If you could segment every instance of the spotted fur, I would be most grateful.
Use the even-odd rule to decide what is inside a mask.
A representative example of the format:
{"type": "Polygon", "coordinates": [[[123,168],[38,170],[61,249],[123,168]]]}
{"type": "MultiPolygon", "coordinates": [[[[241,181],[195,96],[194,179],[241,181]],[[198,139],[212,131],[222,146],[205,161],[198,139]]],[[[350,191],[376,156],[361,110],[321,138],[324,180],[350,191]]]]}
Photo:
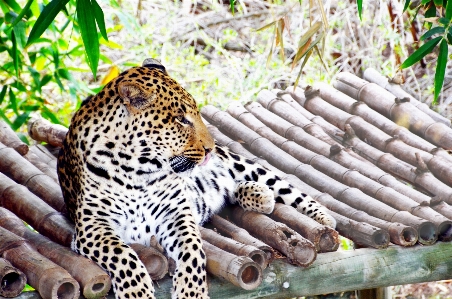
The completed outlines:
{"type": "Polygon", "coordinates": [[[116,298],[154,298],[153,283],[137,255],[127,244],[134,242],[149,245],[151,236],[155,236],[168,255],[176,261],[176,270],[173,279],[172,298],[209,298],[206,277],[206,261],[197,224],[202,224],[226,204],[238,202],[242,207],[266,213],[272,212],[275,201],[292,205],[301,212],[327,225],[334,226],[335,222],[318,203],[279,178],[269,170],[229,151],[225,148],[215,144],[202,121],[195,100],[167,74],[164,67],[157,61],[151,59],[144,62],[143,66],[129,69],[106,85],[102,91],[86,100],[74,115],[58,160],[59,177],[70,218],[74,221],[76,230],[72,245],[73,250],[91,259],[107,271],[112,280],[116,298]]]}

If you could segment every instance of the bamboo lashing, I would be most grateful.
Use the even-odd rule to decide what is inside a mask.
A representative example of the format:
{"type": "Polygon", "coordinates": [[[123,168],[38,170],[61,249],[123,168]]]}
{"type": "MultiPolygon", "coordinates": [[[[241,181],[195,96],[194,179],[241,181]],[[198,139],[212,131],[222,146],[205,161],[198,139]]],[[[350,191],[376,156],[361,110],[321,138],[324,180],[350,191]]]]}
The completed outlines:
{"type": "Polygon", "coordinates": [[[369,68],[365,70],[363,75],[364,79],[370,82],[375,83],[388,91],[394,95],[399,98],[409,98],[411,103],[417,108],[428,115],[433,119],[438,122],[442,122],[449,127],[451,126],[451,121],[439,114],[429,108],[426,104],[419,101],[402,89],[400,85],[389,82],[387,77],[380,75],[375,69],[369,68]]]}
{"type": "Polygon", "coordinates": [[[0,257],[0,296],[3,297],[10,298],[18,296],[24,288],[27,281],[26,277],[24,273],[18,269],[12,266],[10,262],[0,257]]]}
{"type": "Polygon", "coordinates": [[[68,272],[59,266],[38,253],[28,245],[24,239],[16,235],[1,227],[0,228],[0,254],[14,266],[22,270],[26,276],[29,284],[38,291],[41,297],[51,299],[78,299],[80,294],[78,282],[70,276],[68,272]]]}
{"type": "Polygon", "coordinates": [[[447,149],[452,149],[452,129],[442,122],[437,122],[410,103],[410,98],[399,99],[388,91],[374,83],[368,82],[349,73],[344,72],[337,75],[334,87],[357,100],[365,102],[370,107],[381,114],[406,127],[411,131],[438,146],[447,149]]]}
{"type": "Polygon", "coordinates": [[[67,270],[70,275],[80,283],[82,293],[85,298],[92,299],[106,296],[111,287],[111,283],[109,275],[92,261],[77,254],[68,248],[53,242],[44,236],[30,230],[24,224],[18,217],[8,210],[4,208],[0,208],[0,226],[23,238],[41,254],[56,264],[67,270]]]}

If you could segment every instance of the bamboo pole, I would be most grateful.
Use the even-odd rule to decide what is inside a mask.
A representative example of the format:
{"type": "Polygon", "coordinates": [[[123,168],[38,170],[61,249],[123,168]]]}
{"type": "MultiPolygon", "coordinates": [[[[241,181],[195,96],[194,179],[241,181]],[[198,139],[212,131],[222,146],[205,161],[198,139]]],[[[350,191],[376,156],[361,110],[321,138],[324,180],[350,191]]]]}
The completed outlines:
{"type": "Polygon", "coordinates": [[[303,267],[307,267],[313,263],[317,255],[316,252],[315,247],[312,243],[284,224],[277,222],[262,214],[252,211],[246,211],[237,206],[233,208],[231,217],[235,223],[259,238],[267,244],[278,250],[286,256],[289,262],[303,267]]]}
{"type": "Polygon", "coordinates": [[[70,247],[74,230],[73,226],[68,219],[44,202],[25,187],[16,183],[0,172],[0,206],[4,207],[11,211],[22,219],[28,223],[38,231],[52,240],[67,247],[70,247]]]}
{"type": "Polygon", "coordinates": [[[60,147],[62,146],[62,142],[66,136],[67,130],[64,126],[52,124],[48,121],[42,118],[38,118],[32,117],[28,122],[28,131],[31,138],[38,141],[43,141],[50,144],[54,146],[60,147]]]}
{"type": "Polygon", "coordinates": [[[291,100],[299,106],[291,97],[289,94],[284,95],[285,101],[280,100],[272,93],[265,90],[259,92],[257,99],[259,103],[263,105],[265,108],[288,121],[279,121],[275,124],[268,119],[259,115],[255,114],[257,118],[271,128],[280,135],[294,141],[298,144],[312,151],[325,156],[347,168],[351,169],[355,169],[366,176],[411,198],[420,204],[427,205],[430,201],[430,197],[404,184],[365,159],[359,156],[360,160],[356,158],[356,154],[349,149],[346,149],[333,143],[323,143],[309,134],[307,134],[299,127],[305,125],[298,120],[303,117],[287,103],[291,100]]]}
{"type": "Polygon", "coordinates": [[[12,266],[10,262],[0,257],[0,296],[3,297],[10,298],[18,296],[24,288],[27,281],[26,277],[24,273],[18,269],[12,266]]]}
{"type": "MultiPolygon", "coordinates": [[[[248,113],[243,106],[236,104],[231,104],[228,109],[231,114],[245,124],[250,128],[271,141],[277,146],[285,151],[300,161],[311,166],[332,178],[346,185],[357,188],[372,197],[398,210],[407,211],[414,215],[428,220],[436,225],[438,232],[442,232],[440,238],[445,241],[452,239],[452,221],[426,206],[421,206],[416,202],[408,197],[397,192],[393,188],[386,187],[354,170],[351,170],[342,166],[327,158],[302,147],[297,144],[282,137],[263,124],[259,119],[265,119],[271,124],[284,124],[286,121],[262,107],[259,103],[251,102],[246,107],[252,114],[248,113]]],[[[285,126],[291,126],[287,122],[285,126]]]]}
{"type": "MultiPolygon", "coordinates": [[[[396,137],[392,137],[370,124],[366,122],[359,116],[353,116],[346,112],[339,109],[328,103],[319,97],[319,91],[308,87],[305,92],[306,99],[304,102],[300,100],[299,104],[314,113],[317,113],[323,116],[325,120],[333,123],[344,131],[346,124],[350,125],[354,130],[356,134],[359,138],[372,144],[372,146],[381,150],[392,154],[398,158],[412,165],[417,165],[416,153],[420,154],[422,158],[426,163],[433,174],[442,181],[452,186],[452,163],[440,156],[435,156],[429,153],[408,145],[396,137]]],[[[300,94],[301,90],[297,88],[294,92],[295,95],[300,94]]]]}
{"type": "Polygon", "coordinates": [[[337,75],[334,87],[357,100],[362,101],[381,114],[406,127],[411,131],[438,146],[447,149],[452,149],[452,129],[443,123],[434,121],[431,117],[420,110],[410,103],[410,98],[399,99],[388,91],[374,83],[370,83],[357,77],[350,73],[344,72],[337,75]]]}
{"type": "Polygon", "coordinates": [[[210,229],[199,227],[202,237],[202,239],[219,248],[235,255],[240,256],[247,256],[255,262],[260,266],[262,270],[268,266],[268,262],[266,253],[256,247],[238,242],[231,239],[223,236],[210,229]]]}
{"type": "Polygon", "coordinates": [[[111,287],[111,283],[109,275],[92,261],[77,254],[68,248],[53,242],[44,236],[32,231],[25,226],[21,219],[5,208],[0,208],[0,226],[15,234],[20,237],[24,238],[38,252],[53,262],[66,269],[71,276],[78,281],[81,287],[82,293],[85,298],[100,298],[106,296],[111,287]]]}
{"type": "Polygon", "coordinates": [[[417,108],[428,115],[437,122],[441,122],[450,127],[452,122],[438,113],[430,109],[426,104],[419,101],[402,89],[400,85],[388,82],[388,78],[383,76],[374,69],[369,68],[364,71],[363,76],[365,80],[376,84],[385,89],[394,95],[398,98],[410,98],[410,102],[417,108]]]}
{"type": "Polygon", "coordinates": [[[56,210],[64,214],[66,213],[66,207],[60,187],[53,179],[46,175],[31,163],[25,159],[12,149],[0,143],[0,155],[3,157],[0,160],[0,171],[13,179],[18,183],[25,186],[33,193],[39,197],[56,210]]]}
{"type": "Polygon", "coordinates": [[[203,248],[206,254],[207,259],[206,268],[209,273],[223,278],[235,285],[247,290],[252,290],[256,288],[261,284],[263,277],[261,267],[251,259],[245,256],[237,256],[221,249],[203,240],[203,248]]]}
{"type": "Polygon", "coordinates": [[[52,178],[55,183],[59,184],[58,176],[57,173],[57,169],[48,164],[43,162],[37,155],[30,151],[25,155],[23,157],[31,163],[37,168],[45,174],[51,178],[52,178]]]}
{"type": "Polygon", "coordinates": [[[337,250],[340,242],[337,231],[329,227],[320,224],[314,220],[300,213],[294,208],[290,206],[279,203],[276,203],[274,210],[269,216],[274,220],[285,224],[294,230],[302,236],[312,242],[316,246],[316,251],[321,253],[326,252],[332,252],[337,250]]]}
{"type": "Polygon", "coordinates": [[[31,152],[37,156],[43,161],[41,162],[48,164],[48,167],[52,169],[57,169],[57,160],[55,156],[48,151],[46,147],[40,144],[35,145],[30,147],[30,152],[31,152]]]}
{"type": "Polygon", "coordinates": [[[238,242],[255,247],[264,252],[266,256],[266,260],[270,261],[273,260],[274,256],[272,248],[260,240],[250,235],[249,232],[244,229],[237,226],[231,222],[230,222],[218,215],[213,215],[210,220],[210,221],[214,226],[218,232],[238,242]]]}
{"type": "Polygon", "coordinates": [[[382,248],[386,248],[389,244],[389,234],[385,230],[379,229],[364,222],[358,222],[343,216],[332,211],[330,211],[331,215],[336,219],[337,223],[336,229],[340,232],[341,235],[351,240],[355,243],[363,246],[376,248],[378,249],[382,248]]]}
{"type": "MultiPolygon", "coordinates": [[[[361,180],[365,179],[367,181],[355,185],[361,188],[367,188],[370,183],[377,183],[360,175],[356,172],[351,172],[346,168],[341,172],[341,166],[336,164],[322,156],[316,154],[312,155],[305,149],[290,141],[276,134],[263,124],[250,113],[244,111],[243,107],[239,111],[237,105],[231,104],[228,109],[231,114],[236,116],[254,132],[255,131],[266,137],[271,137],[276,146],[271,143],[267,143],[264,148],[272,152],[274,147],[284,149],[289,153],[284,156],[298,158],[296,164],[296,170],[300,171],[305,170],[300,178],[312,186],[328,193],[343,202],[355,208],[366,212],[376,217],[392,222],[399,222],[409,226],[415,227],[421,237],[419,241],[426,244],[433,244],[436,240],[436,227],[432,222],[416,217],[405,211],[399,211],[365,194],[360,190],[355,188],[351,188],[335,180],[341,179],[346,175],[357,173],[361,180]],[[309,165],[301,163],[308,162],[325,172],[334,171],[334,167],[339,169],[330,177],[309,165]],[[421,230],[425,230],[431,233],[431,238],[426,240],[423,238],[426,234],[421,234],[421,230]],[[300,155],[300,151],[304,151],[307,155],[300,155]]],[[[373,191],[369,191],[369,193],[384,194],[384,192],[380,192],[382,188],[376,186],[373,191]]],[[[391,196],[379,196],[381,200],[391,201],[391,196]]],[[[347,183],[355,184],[355,178],[347,180],[347,183]]],[[[450,223],[444,222],[444,226],[450,227],[450,223]]],[[[445,237],[451,236],[448,229],[445,237]]]]}
{"type": "Polygon", "coordinates": [[[350,114],[360,116],[367,122],[373,125],[392,137],[397,136],[404,142],[409,145],[435,155],[438,155],[446,159],[451,159],[450,155],[442,148],[438,148],[429,142],[414,134],[404,127],[397,124],[375,111],[371,109],[368,105],[363,102],[359,102],[343,93],[324,83],[316,83],[313,88],[320,90],[320,97],[332,105],[350,114]]]}
{"type": "Polygon", "coordinates": [[[28,153],[29,149],[28,145],[26,144],[22,141],[20,139],[7,123],[4,123],[6,122],[0,120],[0,142],[4,144],[9,147],[13,148],[16,151],[21,155],[24,155],[28,153]]]}
{"type": "Polygon", "coordinates": [[[212,106],[208,105],[203,107],[202,112],[205,118],[209,118],[220,124],[222,129],[247,143],[253,152],[266,158],[273,164],[284,171],[292,173],[308,184],[324,192],[328,193],[339,200],[351,206],[364,211],[373,216],[389,221],[399,222],[409,226],[413,225],[419,232],[419,241],[424,244],[433,244],[437,238],[435,226],[430,222],[416,217],[405,211],[398,211],[366,195],[356,188],[350,188],[330,178],[324,174],[316,170],[311,166],[302,163],[273,144],[269,141],[239,122],[227,113],[220,111],[212,106]]]}
{"type": "Polygon", "coordinates": [[[383,170],[402,178],[407,181],[421,187],[431,193],[438,196],[438,200],[443,200],[448,203],[452,203],[452,189],[444,183],[440,181],[429,172],[427,167],[420,156],[418,156],[418,167],[413,167],[412,165],[398,159],[389,153],[385,153],[369,145],[358,138],[351,127],[347,125],[346,128],[346,134],[344,137],[344,143],[353,147],[354,150],[383,170]]]}
{"type": "Polygon", "coordinates": [[[155,248],[136,243],[128,244],[137,254],[139,258],[145,266],[147,271],[153,280],[159,280],[163,278],[168,272],[168,259],[159,251],[155,248]]]}
{"type": "MultiPolygon", "coordinates": [[[[304,190],[316,200],[329,209],[338,213],[347,218],[357,221],[369,223],[377,227],[388,231],[391,238],[395,244],[399,244],[403,246],[413,246],[418,240],[418,235],[416,230],[411,227],[406,226],[402,229],[398,228],[403,224],[396,224],[379,219],[357,210],[333,198],[328,193],[323,193],[308,185],[292,174],[288,175],[284,173],[267,162],[261,159],[274,169],[278,176],[287,181],[299,189],[304,190]]],[[[222,145],[235,144],[235,152],[246,156],[248,158],[254,160],[258,158],[248,151],[239,143],[234,141],[219,131],[217,127],[210,125],[208,127],[215,139],[220,140],[222,145]]],[[[233,231],[239,231],[232,238],[240,241],[243,238],[236,238],[239,235],[249,236],[248,232],[238,227],[218,216],[214,215],[211,220],[217,230],[226,235],[233,231]]],[[[339,230],[340,234],[345,234],[351,237],[352,232],[346,232],[339,230]]],[[[379,242],[375,242],[371,244],[376,244],[379,242]]],[[[343,228],[347,228],[346,224],[343,228]]],[[[260,242],[258,239],[256,242],[260,242]]]]}
{"type": "Polygon", "coordinates": [[[0,252],[4,258],[10,262],[13,266],[18,268],[23,271],[27,278],[29,284],[38,291],[42,298],[57,299],[78,299],[80,294],[79,285],[76,280],[71,277],[67,271],[38,253],[27,244],[24,239],[16,235],[1,227],[0,228],[0,252]]]}

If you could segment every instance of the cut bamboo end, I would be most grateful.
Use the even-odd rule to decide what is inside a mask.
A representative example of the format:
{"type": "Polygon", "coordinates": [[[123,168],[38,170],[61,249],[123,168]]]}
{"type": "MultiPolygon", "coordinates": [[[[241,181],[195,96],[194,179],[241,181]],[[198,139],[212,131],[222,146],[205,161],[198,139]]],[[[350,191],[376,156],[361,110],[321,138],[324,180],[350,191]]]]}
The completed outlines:
{"type": "Polygon", "coordinates": [[[256,288],[261,284],[263,277],[261,268],[258,264],[248,257],[242,256],[237,256],[231,253],[225,251],[215,246],[204,240],[203,243],[203,248],[207,257],[207,271],[212,274],[224,278],[233,284],[246,290],[252,290],[256,288]]]}
{"type": "Polygon", "coordinates": [[[439,224],[437,229],[438,231],[438,239],[442,241],[451,241],[452,239],[452,221],[443,221],[443,222],[439,224]]]}
{"type": "Polygon", "coordinates": [[[158,280],[163,278],[168,272],[168,259],[160,252],[154,248],[135,243],[129,245],[137,254],[139,258],[143,263],[146,269],[153,280],[158,280]]]}
{"type": "Polygon", "coordinates": [[[425,221],[427,222],[422,223],[416,227],[419,237],[418,242],[424,245],[431,245],[435,243],[438,238],[436,226],[433,223],[425,221]]]}
{"type": "Polygon", "coordinates": [[[0,296],[10,298],[18,296],[22,291],[27,281],[26,277],[24,273],[18,269],[12,266],[6,259],[0,258],[0,296]]]}
{"type": "Polygon", "coordinates": [[[99,298],[104,298],[108,293],[111,287],[111,282],[109,276],[104,276],[100,277],[93,277],[92,281],[86,282],[82,289],[83,296],[86,298],[94,298],[92,299],[99,298]]]}
{"type": "Polygon", "coordinates": [[[390,240],[394,243],[403,246],[413,246],[418,240],[418,234],[417,230],[410,226],[405,226],[398,223],[393,223],[395,224],[391,224],[388,228],[388,232],[390,236],[390,240]]]}
{"type": "Polygon", "coordinates": [[[63,278],[52,275],[46,279],[44,276],[41,280],[38,288],[40,294],[42,298],[59,299],[78,299],[80,296],[79,284],[71,277],[67,277],[63,278]]]}

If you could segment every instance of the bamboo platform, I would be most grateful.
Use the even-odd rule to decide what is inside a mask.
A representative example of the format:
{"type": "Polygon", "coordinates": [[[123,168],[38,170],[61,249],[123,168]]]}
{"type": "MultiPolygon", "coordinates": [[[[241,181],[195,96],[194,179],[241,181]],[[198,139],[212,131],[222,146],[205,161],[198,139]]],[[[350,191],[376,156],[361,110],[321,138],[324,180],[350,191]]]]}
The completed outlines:
{"type": "MultiPolygon", "coordinates": [[[[211,106],[202,107],[201,113],[213,137],[231,150],[267,167],[326,206],[338,222],[336,232],[302,215],[293,208],[277,204],[273,213],[266,216],[236,207],[217,216],[201,231],[208,262],[210,298],[289,298],[447,279],[452,279],[452,160],[448,151],[452,149],[452,131],[450,121],[430,110],[373,70],[366,70],[364,80],[347,73],[339,74],[334,87],[319,83],[304,90],[290,87],[286,90],[262,90],[255,101],[243,106],[233,102],[225,112],[211,106]],[[337,252],[339,244],[338,233],[354,241],[358,249],[337,252]]],[[[88,261],[67,250],[74,227],[64,216],[66,211],[57,179],[55,154],[68,129],[34,118],[29,123],[29,134],[35,141],[47,143],[27,146],[6,126],[0,123],[0,256],[13,264],[8,266],[0,264],[0,297],[31,298],[78,298],[79,294],[87,298],[114,297],[111,292],[107,295],[110,283],[107,275],[91,262],[76,269],[71,266],[88,261]],[[12,271],[24,281],[24,276],[37,291],[20,294],[20,284],[14,285],[6,275],[12,271]],[[21,264],[22,256],[32,256],[43,261],[31,269],[21,264]],[[20,219],[25,221],[42,234],[30,233],[20,219]],[[56,278],[50,274],[56,271],[56,278]]],[[[156,298],[170,298],[172,262],[166,258],[159,245],[151,240],[152,248],[131,244],[156,282],[156,298]]]]}

